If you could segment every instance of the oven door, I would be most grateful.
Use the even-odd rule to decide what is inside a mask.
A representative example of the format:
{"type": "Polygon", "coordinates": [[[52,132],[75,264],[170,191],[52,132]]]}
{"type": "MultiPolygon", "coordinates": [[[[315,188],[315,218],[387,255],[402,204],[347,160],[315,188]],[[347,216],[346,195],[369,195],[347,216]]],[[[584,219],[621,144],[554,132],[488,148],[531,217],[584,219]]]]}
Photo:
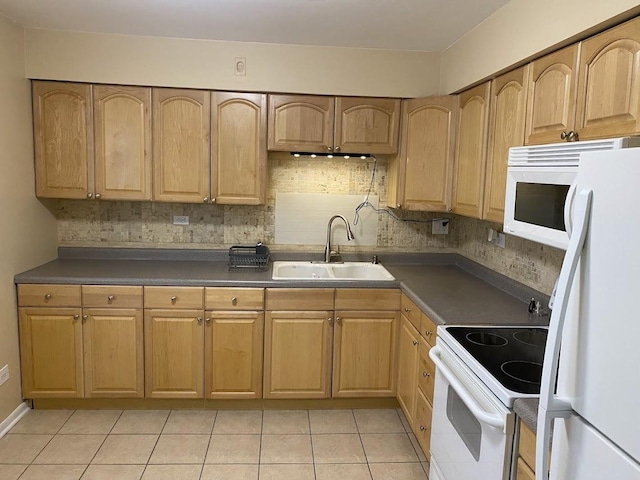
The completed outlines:
{"type": "Polygon", "coordinates": [[[433,462],[429,478],[444,480],[508,480],[510,475],[514,432],[514,414],[501,403],[490,391],[458,358],[439,338],[436,347],[431,349],[430,356],[436,365],[437,371],[434,394],[432,428],[430,449],[433,462]]]}

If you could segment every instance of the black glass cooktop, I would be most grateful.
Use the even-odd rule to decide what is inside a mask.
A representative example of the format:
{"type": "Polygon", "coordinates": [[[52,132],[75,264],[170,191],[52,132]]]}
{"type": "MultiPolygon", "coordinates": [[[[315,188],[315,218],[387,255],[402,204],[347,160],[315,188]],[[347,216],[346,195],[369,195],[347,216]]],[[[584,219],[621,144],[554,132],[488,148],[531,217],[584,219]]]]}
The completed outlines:
{"type": "Polygon", "coordinates": [[[542,328],[517,327],[513,328],[471,327],[448,327],[447,331],[492,375],[506,388],[519,393],[530,394],[539,394],[547,330],[542,328]]]}

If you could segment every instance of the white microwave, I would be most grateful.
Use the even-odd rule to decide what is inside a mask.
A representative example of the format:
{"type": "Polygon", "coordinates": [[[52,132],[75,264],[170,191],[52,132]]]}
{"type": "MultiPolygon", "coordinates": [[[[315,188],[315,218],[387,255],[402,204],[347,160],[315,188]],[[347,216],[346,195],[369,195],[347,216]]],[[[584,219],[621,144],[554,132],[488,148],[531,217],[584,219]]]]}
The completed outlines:
{"type": "Polygon", "coordinates": [[[603,151],[640,146],[640,137],[625,137],[621,138],[521,147],[513,147],[509,151],[505,204],[504,232],[561,249],[566,249],[568,244],[567,224],[568,220],[565,216],[565,204],[572,193],[571,187],[575,180],[578,170],[580,153],[590,151],[603,151]]]}

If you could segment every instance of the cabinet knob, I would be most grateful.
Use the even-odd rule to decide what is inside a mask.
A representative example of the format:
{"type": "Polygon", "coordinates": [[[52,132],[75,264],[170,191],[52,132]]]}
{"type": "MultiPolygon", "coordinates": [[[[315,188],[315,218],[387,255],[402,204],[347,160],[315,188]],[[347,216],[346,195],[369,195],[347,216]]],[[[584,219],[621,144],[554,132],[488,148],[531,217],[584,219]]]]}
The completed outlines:
{"type": "Polygon", "coordinates": [[[415,340],[412,341],[414,342],[412,342],[414,346],[417,346],[419,342],[415,340]]]}
{"type": "Polygon", "coordinates": [[[107,297],[107,301],[110,305],[114,300],[115,299],[114,295],[110,295],[107,297]]]}
{"type": "Polygon", "coordinates": [[[231,302],[233,306],[236,306],[237,304],[237,296],[236,298],[235,296],[231,298],[231,302]]]}
{"type": "Polygon", "coordinates": [[[335,152],[338,152],[342,149],[338,146],[336,146],[334,149],[335,152]]]}
{"type": "Polygon", "coordinates": [[[396,203],[396,208],[399,209],[401,208],[401,204],[399,202],[397,205],[396,203]]]}
{"type": "Polygon", "coordinates": [[[570,131],[567,136],[567,140],[570,141],[578,141],[578,133],[574,131],[570,131]]]}
{"type": "Polygon", "coordinates": [[[426,427],[422,425],[420,427],[420,431],[424,432],[425,430],[426,432],[426,427]]]}
{"type": "Polygon", "coordinates": [[[341,322],[341,317],[336,317],[336,321],[339,325],[341,322]]]}
{"type": "Polygon", "coordinates": [[[204,197],[203,199],[203,203],[207,203],[209,202],[209,198],[208,197],[204,197]]]}
{"type": "Polygon", "coordinates": [[[405,313],[406,311],[407,313],[411,311],[412,310],[408,307],[405,307],[404,309],[405,313]]]}
{"type": "Polygon", "coordinates": [[[95,199],[99,200],[101,198],[101,194],[100,193],[96,193],[95,195],[95,199]]]}
{"type": "Polygon", "coordinates": [[[197,317],[196,319],[198,324],[202,324],[203,318],[201,317],[197,317]]]}
{"type": "Polygon", "coordinates": [[[331,152],[333,151],[333,148],[330,146],[328,146],[327,149],[330,153],[331,152]]]}
{"type": "Polygon", "coordinates": [[[170,298],[172,304],[175,304],[177,300],[177,297],[176,296],[172,296],[171,299],[170,298]]]}
{"type": "Polygon", "coordinates": [[[86,314],[85,313],[82,317],[83,322],[86,322],[88,318],[88,315],[86,314]]]}
{"type": "Polygon", "coordinates": [[[80,317],[80,315],[78,314],[74,314],[73,317],[74,320],[78,320],[80,317]]]}
{"type": "Polygon", "coordinates": [[[426,378],[430,376],[430,374],[428,372],[424,371],[423,370],[422,376],[426,378]]]}
{"type": "Polygon", "coordinates": [[[206,325],[210,325],[211,324],[211,320],[213,320],[209,317],[208,317],[206,318],[205,319],[205,323],[206,325]]]}
{"type": "Polygon", "coordinates": [[[429,330],[426,330],[425,333],[426,336],[429,337],[431,336],[433,332],[429,330]]]}
{"type": "Polygon", "coordinates": [[[88,199],[92,199],[93,197],[93,193],[89,192],[88,194],[87,192],[87,197],[88,199]]]}
{"type": "Polygon", "coordinates": [[[211,198],[211,203],[216,203],[216,198],[214,197],[211,198]]]}
{"type": "Polygon", "coordinates": [[[331,324],[333,320],[330,316],[327,320],[328,323],[331,324]]]}
{"type": "Polygon", "coordinates": [[[51,294],[45,294],[44,297],[45,301],[49,301],[51,298],[51,294]]]}

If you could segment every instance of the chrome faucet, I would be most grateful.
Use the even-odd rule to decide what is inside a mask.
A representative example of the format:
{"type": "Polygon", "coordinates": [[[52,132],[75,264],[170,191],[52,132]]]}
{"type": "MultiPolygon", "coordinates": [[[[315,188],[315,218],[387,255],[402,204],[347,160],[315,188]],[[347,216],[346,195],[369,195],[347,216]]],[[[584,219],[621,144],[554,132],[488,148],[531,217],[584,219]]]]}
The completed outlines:
{"type": "Polygon", "coordinates": [[[347,236],[347,240],[349,241],[354,239],[354,236],[351,230],[350,225],[348,221],[344,216],[340,215],[335,215],[330,218],[328,223],[327,230],[327,238],[325,248],[325,262],[327,263],[339,261],[339,254],[331,249],[331,239],[332,225],[333,221],[338,218],[342,219],[345,224],[347,236]]]}

